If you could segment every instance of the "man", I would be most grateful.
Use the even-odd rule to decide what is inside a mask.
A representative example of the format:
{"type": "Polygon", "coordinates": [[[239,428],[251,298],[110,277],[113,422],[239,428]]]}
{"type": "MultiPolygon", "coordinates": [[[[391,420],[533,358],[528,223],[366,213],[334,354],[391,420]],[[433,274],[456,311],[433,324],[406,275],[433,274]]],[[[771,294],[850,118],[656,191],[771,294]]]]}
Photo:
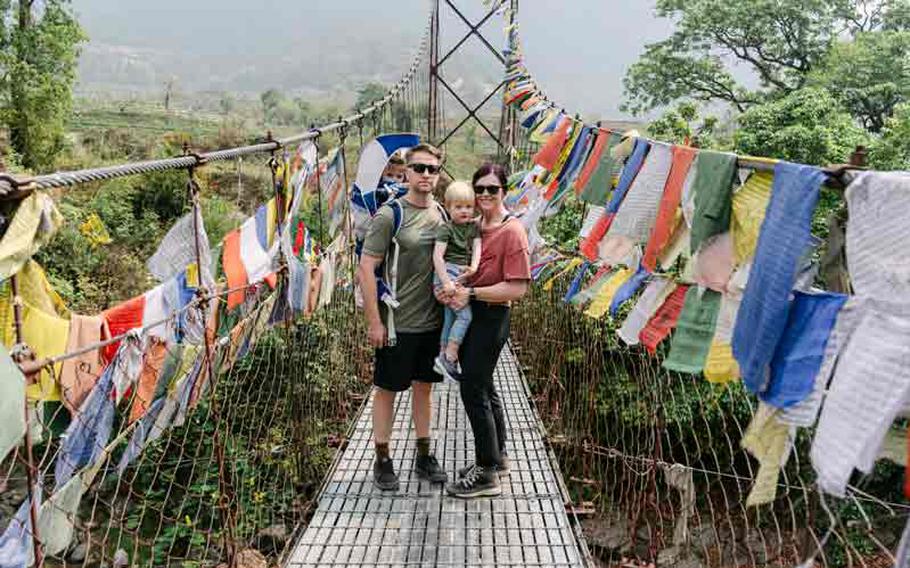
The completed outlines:
{"type": "Polygon", "coordinates": [[[447,477],[430,450],[431,395],[432,384],[442,379],[432,368],[437,353],[442,316],[432,290],[432,255],[437,227],[444,221],[432,195],[439,178],[442,155],[438,149],[428,144],[419,144],[406,153],[408,193],[400,198],[403,219],[396,238],[399,245],[396,298],[399,303],[393,314],[397,340],[394,346],[388,345],[385,307],[378,304],[375,270],[384,262],[394,235],[394,216],[391,207],[383,206],[371,220],[364,243],[359,270],[369,342],[376,349],[373,400],[373,428],[376,456],[374,464],[374,483],[382,490],[397,490],[399,485],[389,450],[396,393],[412,388],[412,415],[417,441],[416,472],[420,477],[436,483],[444,483],[447,477]]]}

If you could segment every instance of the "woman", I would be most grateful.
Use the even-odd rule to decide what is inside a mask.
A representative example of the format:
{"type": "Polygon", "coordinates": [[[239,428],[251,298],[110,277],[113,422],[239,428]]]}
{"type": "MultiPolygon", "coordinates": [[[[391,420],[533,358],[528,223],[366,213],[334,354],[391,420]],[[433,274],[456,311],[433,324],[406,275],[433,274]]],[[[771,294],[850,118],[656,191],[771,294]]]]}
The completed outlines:
{"type": "Polygon", "coordinates": [[[471,178],[477,207],[481,214],[482,252],[479,266],[468,287],[460,287],[449,297],[440,296],[440,300],[457,309],[470,302],[473,312],[473,320],[462,344],[460,357],[462,370],[460,393],[475,438],[475,463],[459,471],[460,479],[447,486],[448,494],[458,497],[467,498],[500,495],[499,474],[508,471],[509,463],[505,453],[506,428],[501,400],[494,386],[493,374],[501,350],[508,338],[510,303],[526,294],[530,280],[530,265],[527,234],[520,221],[508,213],[503,203],[507,182],[505,170],[501,166],[488,163],[480,167],[471,178]]]}

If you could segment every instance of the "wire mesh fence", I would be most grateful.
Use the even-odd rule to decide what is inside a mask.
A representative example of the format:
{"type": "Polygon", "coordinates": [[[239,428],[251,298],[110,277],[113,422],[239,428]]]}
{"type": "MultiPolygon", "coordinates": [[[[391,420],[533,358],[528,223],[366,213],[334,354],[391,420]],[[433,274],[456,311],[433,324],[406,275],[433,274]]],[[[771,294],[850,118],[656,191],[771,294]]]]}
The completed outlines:
{"type": "MultiPolygon", "coordinates": [[[[312,502],[368,391],[369,354],[354,297],[354,251],[347,190],[363,142],[387,131],[426,131],[425,39],[411,68],[387,96],[330,125],[282,140],[143,164],[24,179],[5,178],[9,194],[50,203],[47,194],[33,191],[90,182],[102,193],[111,178],[189,167],[185,210],[196,211],[208,187],[193,171],[211,161],[246,159],[246,168],[271,170],[271,186],[253,191],[275,201],[274,244],[286,236],[307,273],[306,290],[296,288],[286,256],[274,274],[233,289],[204,282],[200,249],[211,250],[215,267],[226,266],[227,243],[198,243],[188,255],[197,268],[180,272],[185,296],[166,306],[164,320],[148,321],[139,307],[139,321],[79,349],[52,345],[61,328],[64,344],[72,317],[36,264],[6,283],[3,292],[3,339],[26,369],[33,388],[48,386],[62,393],[30,393],[26,407],[13,413],[28,431],[0,462],[0,528],[0,565],[175,566],[255,565],[279,558],[311,512],[312,502]],[[298,142],[312,142],[320,163],[301,175],[299,211],[290,206],[295,194],[281,172],[302,168],[292,150],[298,142]],[[74,365],[78,380],[63,385],[60,374],[63,365],[74,365]],[[289,309],[289,299],[294,292],[301,307],[289,309]],[[47,317],[48,327],[35,324],[34,317],[47,317]],[[25,362],[26,346],[37,361],[25,362]]],[[[110,304],[123,314],[127,307],[153,302],[150,292],[126,302],[118,297],[110,304]]],[[[189,235],[206,235],[195,226],[189,235]]],[[[107,311],[96,321],[112,319],[107,311]]]]}
{"type": "Polygon", "coordinates": [[[777,485],[775,500],[769,505],[750,507],[745,504],[759,476],[759,464],[741,445],[758,402],[740,383],[712,384],[699,375],[678,374],[662,368],[666,344],[654,356],[641,347],[628,347],[615,333],[627,313],[600,320],[587,317],[574,305],[563,301],[569,276],[549,290],[538,285],[513,311],[512,336],[529,379],[529,384],[579,513],[596,519],[589,524],[588,544],[599,556],[619,561],[624,557],[667,565],[740,566],[794,566],[817,554],[816,563],[826,566],[889,566],[910,510],[901,496],[903,469],[899,452],[889,460],[879,461],[874,474],[857,479],[844,500],[819,495],[809,455],[813,430],[801,431],[777,485]]]}

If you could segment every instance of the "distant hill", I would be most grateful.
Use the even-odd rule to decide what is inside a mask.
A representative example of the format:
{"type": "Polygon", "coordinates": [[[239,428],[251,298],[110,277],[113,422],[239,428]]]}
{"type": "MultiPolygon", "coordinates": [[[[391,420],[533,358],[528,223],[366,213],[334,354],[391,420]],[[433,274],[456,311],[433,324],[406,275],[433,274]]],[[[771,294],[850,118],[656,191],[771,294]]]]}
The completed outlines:
{"type": "MultiPolygon", "coordinates": [[[[157,0],[151,3],[131,0],[74,0],[74,6],[91,40],[84,47],[80,63],[78,89],[80,94],[108,93],[135,94],[163,93],[165,84],[173,80],[179,93],[226,92],[240,97],[255,96],[272,87],[289,95],[332,99],[346,103],[353,102],[357,87],[369,82],[394,83],[411,63],[426,25],[426,3],[422,0],[396,0],[393,8],[387,4],[362,0],[309,0],[303,4],[263,0],[254,3],[235,0],[157,0]]],[[[500,79],[503,70],[476,40],[467,42],[465,51],[447,61],[443,70],[447,79],[468,102],[480,102],[476,97],[500,79]]],[[[458,21],[448,23],[449,46],[463,33],[464,25],[458,21]]]]}

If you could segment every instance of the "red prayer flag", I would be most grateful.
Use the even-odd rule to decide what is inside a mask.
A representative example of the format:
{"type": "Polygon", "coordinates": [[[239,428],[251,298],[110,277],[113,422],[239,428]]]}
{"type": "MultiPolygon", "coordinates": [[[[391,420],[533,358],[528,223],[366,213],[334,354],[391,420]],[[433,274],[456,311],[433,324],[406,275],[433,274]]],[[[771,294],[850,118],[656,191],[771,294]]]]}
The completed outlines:
{"type": "Polygon", "coordinates": [[[639,335],[640,342],[651,354],[655,354],[658,346],[670,333],[675,327],[684,305],[685,298],[689,285],[679,285],[668,297],[663,304],[652,317],[639,335]]]}
{"type": "Polygon", "coordinates": [[[657,217],[645,250],[642,264],[649,272],[655,272],[658,255],[668,243],[673,231],[673,222],[682,197],[682,190],[688,173],[697,153],[696,149],[683,146],[675,146],[671,149],[673,153],[671,168],[660,203],[657,217]]]}
{"type": "Polygon", "coordinates": [[[604,212],[595,224],[588,236],[579,245],[580,250],[585,257],[592,262],[598,260],[598,248],[600,243],[608,231],[614,217],[615,213],[604,212]]]}
{"type": "MultiPolygon", "coordinates": [[[[103,312],[102,316],[107,323],[110,333],[110,337],[120,336],[131,330],[142,326],[145,302],[144,294],[126,301],[103,312]]],[[[104,347],[101,353],[106,364],[112,361],[121,343],[117,341],[104,347]]]]}
{"type": "Polygon", "coordinates": [[[561,119],[556,129],[550,136],[534,157],[534,163],[539,165],[550,171],[556,166],[561,152],[567,141],[569,129],[573,121],[568,117],[564,115],[561,119]]]}

